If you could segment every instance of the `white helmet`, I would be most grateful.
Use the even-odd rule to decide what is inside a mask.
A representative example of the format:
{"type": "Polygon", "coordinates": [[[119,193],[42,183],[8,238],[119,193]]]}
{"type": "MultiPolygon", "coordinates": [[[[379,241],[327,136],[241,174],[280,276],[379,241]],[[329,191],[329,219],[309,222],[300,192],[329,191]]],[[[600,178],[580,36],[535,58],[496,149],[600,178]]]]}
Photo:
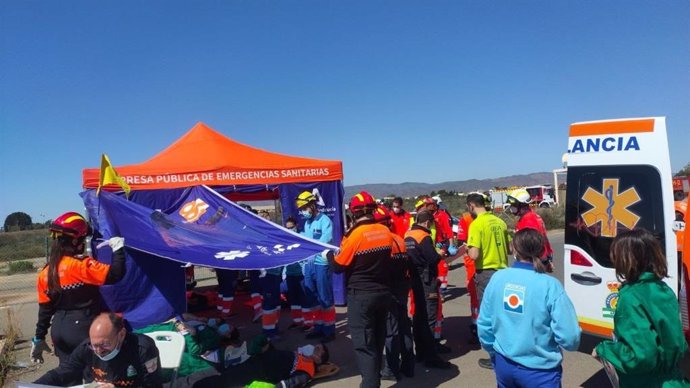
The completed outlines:
{"type": "Polygon", "coordinates": [[[523,188],[514,190],[508,195],[507,199],[510,204],[515,206],[522,205],[530,204],[532,201],[531,195],[527,191],[527,190],[523,188]]]}

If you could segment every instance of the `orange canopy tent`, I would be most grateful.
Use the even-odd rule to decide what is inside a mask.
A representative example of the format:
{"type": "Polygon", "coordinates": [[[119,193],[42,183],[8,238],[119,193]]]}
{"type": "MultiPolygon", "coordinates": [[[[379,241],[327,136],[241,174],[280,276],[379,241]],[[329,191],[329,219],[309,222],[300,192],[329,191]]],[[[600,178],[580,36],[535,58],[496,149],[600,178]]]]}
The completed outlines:
{"type": "MultiPolygon", "coordinates": [[[[153,209],[167,209],[178,199],[183,191],[192,186],[206,185],[232,201],[280,199],[284,219],[298,214],[295,199],[299,193],[308,190],[324,200],[319,202],[319,209],[334,221],[333,244],[339,244],[343,231],[344,220],[343,205],[344,190],[342,184],[343,174],[341,161],[321,160],[273,153],[236,142],[215,131],[200,121],[182,137],[158,154],[143,163],[114,167],[118,174],[127,182],[131,189],[129,200],[153,209]]],[[[83,170],[83,186],[86,190],[99,188],[100,168],[88,168],[83,170]]],[[[334,282],[334,296],[337,304],[345,304],[344,277],[338,275],[334,282]]],[[[121,191],[120,185],[106,185],[103,189],[111,191],[121,191]]]]}
{"type": "MultiPolygon", "coordinates": [[[[251,147],[232,140],[215,131],[200,121],[190,130],[173,144],[147,161],[139,164],[115,167],[118,174],[123,177],[133,190],[143,190],[180,188],[198,185],[269,185],[273,184],[339,181],[343,179],[342,161],[321,160],[278,154],[251,147]]],[[[100,170],[96,168],[83,169],[83,188],[93,189],[98,187],[100,170]]],[[[121,190],[118,185],[105,186],[105,190],[121,190]]]]}

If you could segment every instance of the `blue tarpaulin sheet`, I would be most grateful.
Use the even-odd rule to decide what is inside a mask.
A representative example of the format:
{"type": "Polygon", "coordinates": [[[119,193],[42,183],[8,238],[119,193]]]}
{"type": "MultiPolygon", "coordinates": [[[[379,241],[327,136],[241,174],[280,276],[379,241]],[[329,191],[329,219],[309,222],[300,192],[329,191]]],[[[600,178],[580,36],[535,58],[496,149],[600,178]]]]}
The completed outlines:
{"type": "MultiPolygon", "coordinates": [[[[96,237],[102,239],[118,236],[124,237],[127,254],[127,275],[115,285],[101,287],[101,293],[109,310],[123,313],[134,328],[163,321],[176,314],[184,312],[186,307],[183,265],[189,264],[224,269],[255,269],[279,267],[299,261],[328,249],[336,249],[336,247],[305,238],[300,235],[260,217],[228,200],[206,186],[196,186],[180,191],[179,198],[169,209],[152,209],[135,203],[115,194],[103,191],[97,196],[95,189],[81,193],[92,224],[97,232],[96,237]]],[[[110,263],[110,253],[106,247],[97,251],[97,259],[110,263]]]]}
{"type": "Polygon", "coordinates": [[[126,200],[122,197],[108,192],[102,192],[97,196],[94,190],[83,193],[83,198],[94,226],[106,239],[112,236],[125,237],[125,247],[183,263],[226,269],[255,269],[279,267],[299,261],[327,249],[336,249],[336,247],[306,238],[281,226],[257,216],[228,200],[205,186],[195,186],[184,191],[175,206],[164,211],[151,209],[126,200]]]}

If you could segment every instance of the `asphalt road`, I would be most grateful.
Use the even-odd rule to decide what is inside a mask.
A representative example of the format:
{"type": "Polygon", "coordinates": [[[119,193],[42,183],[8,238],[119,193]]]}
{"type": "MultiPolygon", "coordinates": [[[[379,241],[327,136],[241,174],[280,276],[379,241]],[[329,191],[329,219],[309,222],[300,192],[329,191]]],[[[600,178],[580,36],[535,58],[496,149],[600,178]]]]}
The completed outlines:
{"type": "MultiPolygon", "coordinates": [[[[444,303],[444,312],[445,318],[443,332],[453,352],[444,356],[454,365],[454,369],[444,371],[423,369],[418,363],[415,377],[404,379],[396,383],[386,381],[382,382],[382,387],[490,387],[496,385],[493,372],[477,367],[477,359],[486,357],[486,353],[476,346],[468,345],[470,317],[469,308],[469,299],[465,286],[466,278],[464,268],[454,265],[449,278],[451,298],[444,303]]],[[[599,364],[589,355],[593,346],[601,340],[583,336],[580,350],[576,352],[568,352],[564,353],[563,372],[563,387],[608,387],[609,383],[599,364]]],[[[354,359],[347,326],[346,308],[340,306],[337,310],[337,339],[329,345],[332,361],[340,366],[340,372],[332,378],[316,382],[316,385],[327,387],[359,387],[360,379],[354,359]]],[[[22,331],[22,338],[26,340],[32,336],[37,314],[37,304],[33,303],[17,304],[0,309],[0,331],[7,326],[7,315],[4,310],[14,311],[15,320],[22,331]]],[[[250,323],[250,309],[244,308],[232,321],[238,328],[244,338],[248,338],[260,331],[260,325],[250,323]]],[[[555,250],[556,269],[555,276],[562,280],[563,272],[563,232],[555,232],[548,235],[555,250]]],[[[300,332],[285,329],[282,333],[282,339],[276,343],[277,348],[292,349],[307,342],[300,332]]],[[[49,369],[57,365],[57,358],[48,355],[45,364],[39,367],[32,367],[25,369],[25,373],[16,377],[24,381],[33,381],[49,369]]],[[[25,342],[19,345],[15,354],[17,362],[22,363],[28,362],[29,343],[25,342]]],[[[286,328],[289,323],[289,310],[283,310],[279,328],[286,328]]],[[[531,333],[515,333],[516,336],[531,336],[531,333]]]]}

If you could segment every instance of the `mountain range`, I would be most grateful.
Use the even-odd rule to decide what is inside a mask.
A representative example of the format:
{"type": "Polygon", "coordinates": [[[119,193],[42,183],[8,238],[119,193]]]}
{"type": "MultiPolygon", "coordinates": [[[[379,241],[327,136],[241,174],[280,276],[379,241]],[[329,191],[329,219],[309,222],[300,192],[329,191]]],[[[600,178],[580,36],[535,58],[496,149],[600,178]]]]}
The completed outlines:
{"type": "Polygon", "coordinates": [[[438,183],[406,182],[397,184],[377,183],[348,186],[345,187],[345,197],[346,201],[355,194],[361,191],[367,191],[375,197],[381,197],[393,194],[404,198],[409,197],[414,197],[423,194],[428,194],[433,191],[437,192],[440,190],[460,192],[484,191],[498,187],[541,185],[553,184],[553,174],[549,172],[539,172],[528,174],[486,179],[473,179],[461,181],[449,181],[438,183]]]}

